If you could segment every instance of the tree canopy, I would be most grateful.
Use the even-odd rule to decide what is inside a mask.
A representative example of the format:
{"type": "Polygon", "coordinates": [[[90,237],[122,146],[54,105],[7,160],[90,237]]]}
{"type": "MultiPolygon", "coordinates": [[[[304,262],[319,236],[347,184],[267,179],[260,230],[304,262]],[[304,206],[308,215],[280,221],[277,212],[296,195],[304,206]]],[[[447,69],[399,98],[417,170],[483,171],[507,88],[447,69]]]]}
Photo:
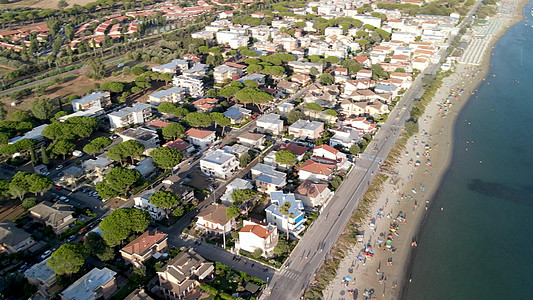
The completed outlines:
{"type": "Polygon", "coordinates": [[[178,123],[171,123],[162,129],[162,134],[165,140],[174,140],[178,138],[182,137],[185,131],[185,127],[178,123]]]}
{"type": "Polygon", "coordinates": [[[68,275],[73,274],[78,272],[84,264],[88,253],[84,247],[79,244],[68,243],[60,246],[57,250],[53,252],[46,264],[49,267],[54,270],[56,275],[68,275]]]}
{"type": "Polygon", "coordinates": [[[127,140],[129,141],[122,142],[118,144],[111,147],[107,152],[107,156],[112,160],[120,162],[124,162],[127,158],[131,158],[131,163],[134,164],[134,159],[140,158],[143,153],[145,149],[144,145],[139,142],[135,140],[127,140]]]}
{"type": "Polygon", "coordinates": [[[267,105],[273,100],[273,96],[257,88],[249,87],[245,87],[235,94],[235,96],[240,102],[245,103],[252,103],[258,106],[259,110],[262,112],[265,110],[267,105]]]}
{"type": "Polygon", "coordinates": [[[105,199],[112,198],[121,195],[126,195],[131,187],[141,183],[141,175],[138,170],[133,169],[129,169],[122,167],[116,167],[112,169],[105,175],[104,180],[96,185],[96,189],[101,197],[105,199]]]}
{"type": "Polygon", "coordinates": [[[283,165],[294,165],[296,162],[296,158],[294,154],[288,150],[282,150],[275,153],[276,164],[277,163],[283,165]]]}
{"type": "Polygon", "coordinates": [[[183,158],[182,153],[178,149],[174,149],[166,147],[160,147],[155,149],[150,152],[150,156],[154,161],[154,162],[159,168],[167,170],[167,169],[171,169],[180,163],[183,158]]]}
{"type": "Polygon", "coordinates": [[[112,142],[111,138],[105,137],[99,137],[95,139],[94,139],[83,147],[83,152],[84,152],[89,155],[93,155],[97,153],[101,153],[104,149],[105,147],[109,146],[112,142]]]}
{"type": "Polygon", "coordinates": [[[169,191],[162,191],[160,190],[151,195],[149,198],[150,203],[156,206],[157,207],[167,211],[175,207],[179,204],[179,200],[181,200],[175,194],[169,191]]]}
{"type": "Polygon", "coordinates": [[[38,119],[43,120],[47,120],[51,118],[52,117],[53,107],[52,101],[48,98],[36,98],[38,99],[34,99],[31,103],[31,110],[33,115],[38,119]]]}
{"type": "Polygon", "coordinates": [[[192,127],[209,127],[212,123],[212,121],[209,115],[199,112],[192,112],[194,113],[190,113],[183,119],[192,127]]]}
{"type": "Polygon", "coordinates": [[[110,215],[104,218],[100,224],[99,227],[102,232],[102,237],[109,246],[113,247],[119,245],[132,234],[144,232],[150,223],[151,218],[148,212],[133,208],[119,208],[119,209],[112,211],[110,215]]]}
{"type": "Polygon", "coordinates": [[[238,205],[239,205],[253,198],[257,193],[254,191],[250,189],[246,189],[242,190],[237,190],[233,191],[231,196],[233,201],[233,204],[238,205]]]}

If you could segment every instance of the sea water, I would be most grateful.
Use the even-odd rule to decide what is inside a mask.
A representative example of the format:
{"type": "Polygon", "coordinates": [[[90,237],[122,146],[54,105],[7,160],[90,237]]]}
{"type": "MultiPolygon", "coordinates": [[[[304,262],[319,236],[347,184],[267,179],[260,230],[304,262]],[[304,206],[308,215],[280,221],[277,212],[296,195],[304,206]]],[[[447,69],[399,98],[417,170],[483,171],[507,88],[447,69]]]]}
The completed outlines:
{"type": "Polygon", "coordinates": [[[432,203],[427,220],[418,238],[419,245],[411,266],[412,278],[404,295],[404,299],[533,299],[533,55],[533,18],[530,13],[533,6],[531,2],[523,9],[526,19],[508,30],[495,46],[489,74],[458,116],[454,132],[453,156],[450,167],[432,203]]]}

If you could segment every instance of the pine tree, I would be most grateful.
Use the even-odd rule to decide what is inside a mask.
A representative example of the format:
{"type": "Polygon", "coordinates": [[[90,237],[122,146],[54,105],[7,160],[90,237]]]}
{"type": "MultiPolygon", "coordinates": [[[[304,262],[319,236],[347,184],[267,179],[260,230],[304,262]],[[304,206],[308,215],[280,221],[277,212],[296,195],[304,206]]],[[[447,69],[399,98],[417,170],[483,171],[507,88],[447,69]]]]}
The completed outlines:
{"type": "Polygon", "coordinates": [[[46,152],[46,149],[44,145],[42,145],[41,148],[41,152],[42,162],[44,165],[48,165],[50,162],[48,156],[46,152]]]}
{"type": "Polygon", "coordinates": [[[37,159],[34,147],[32,146],[30,149],[30,154],[32,163],[34,166],[38,164],[38,160],[37,159]]]}

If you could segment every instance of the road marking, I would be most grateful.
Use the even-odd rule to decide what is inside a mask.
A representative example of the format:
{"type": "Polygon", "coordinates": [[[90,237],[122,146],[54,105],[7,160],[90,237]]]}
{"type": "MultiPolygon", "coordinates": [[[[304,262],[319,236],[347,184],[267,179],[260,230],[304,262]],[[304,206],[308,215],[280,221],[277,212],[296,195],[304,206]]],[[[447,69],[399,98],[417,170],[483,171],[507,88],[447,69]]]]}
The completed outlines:
{"type": "Polygon", "coordinates": [[[364,168],[360,166],[357,166],[357,165],[353,167],[355,170],[366,171],[368,170],[368,168],[364,168]]]}

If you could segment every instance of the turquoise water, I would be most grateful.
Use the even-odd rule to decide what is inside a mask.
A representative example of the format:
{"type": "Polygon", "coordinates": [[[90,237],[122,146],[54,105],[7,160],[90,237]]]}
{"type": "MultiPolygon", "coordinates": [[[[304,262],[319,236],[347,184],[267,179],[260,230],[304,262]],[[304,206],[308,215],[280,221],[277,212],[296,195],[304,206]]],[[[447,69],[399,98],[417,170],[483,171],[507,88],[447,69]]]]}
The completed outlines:
{"type": "Polygon", "coordinates": [[[419,237],[419,246],[412,265],[412,283],[408,286],[405,299],[533,299],[533,167],[533,56],[533,19],[530,13],[533,4],[529,3],[524,10],[527,19],[512,27],[495,46],[489,75],[459,115],[455,129],[453,157],[450,167],[432,204],[428,218],[419,237]],[[465,142],[474,140],[474,144],[465,142]]]}

